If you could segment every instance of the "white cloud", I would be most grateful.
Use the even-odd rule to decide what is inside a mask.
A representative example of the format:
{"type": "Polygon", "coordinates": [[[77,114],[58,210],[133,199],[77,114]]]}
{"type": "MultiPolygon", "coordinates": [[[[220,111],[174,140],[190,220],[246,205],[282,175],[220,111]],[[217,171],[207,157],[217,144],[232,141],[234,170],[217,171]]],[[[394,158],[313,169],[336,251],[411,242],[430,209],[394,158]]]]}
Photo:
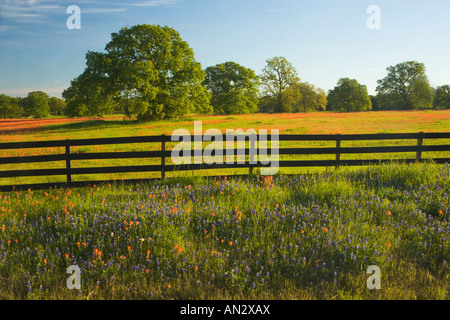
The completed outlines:
{"type": "Polygon", "coordinates": [[[81,9],[81,13],[91,14],[98,13],[107,13],[122,12],[126,10],[126,8],[119,8],[115,9],[109,8],[90,8],[86,9],[81,9]]]}
{"type": "Polygon", "coordinates": [[[146,1],[141,1],[133,3],[130,3],[131,6],[146,7],[155,7],[165,5],[169,5],[179,2],[176,0],[148,0],[146,1]]]}
{"type": "Polygon", "coordinates": [[[60,5],[57,1],[41,0],[4,0],[0,5],[0,18],[20,22],[25,22],[36,21],[43,18],[45,16],[51,14],[56,14],[62,11],[64,7],[60,5]]]}
{"type": "Polygon", "coordinates": [[[179,0],[143,0],[145,1],[141,1],[133,2],[121,3],[121,5],[138,6],[143,7],[153,7],[165,5],[171,5],[179,2],[179,0]]]}

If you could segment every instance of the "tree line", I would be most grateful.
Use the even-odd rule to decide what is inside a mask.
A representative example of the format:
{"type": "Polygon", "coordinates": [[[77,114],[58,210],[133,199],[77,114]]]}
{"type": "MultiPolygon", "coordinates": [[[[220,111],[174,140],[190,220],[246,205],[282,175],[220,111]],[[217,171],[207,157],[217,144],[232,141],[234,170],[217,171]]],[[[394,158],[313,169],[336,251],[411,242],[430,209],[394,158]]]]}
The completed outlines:
{"type": "Polygon", "coordinates": [[[54,114],[63,114],[69,117],[90,116],[101,116],[119,111],[143,121],[175,118],[189,114],[238,114],[262,112],[283,113],[321,111],[328,110],[342,112],[348,111],[450,109],[450,85],[432,88],[426,75],[425,64],[414,61],[404,62],[388,67],[386,77],[377,81],[376,96],[369,96],[367,87],[354,79],[340,78],[335,87],[327,92],[322,89],[301,80],[294,66],[285,57],[276,57],[266,60],[266,65],[258,76],[254,70],[230,61],[203,69],[195,59],[193,51],[176,30],[169,27],[144,24],[125,28],[111,35],[111,41],[105,46],[105,52],[87,52],[86,57],[86,67],[83,73],[71,81],[70,86],[61,94],[64,100],[52,97],[40,91],[30,92],[26,98],[16,98],[0,95],[0,118],[30,116],[39,118],[54,114]]]}
{"type": "Polygon", "coordinates": [[[25,117],[44,118],[54,115],[56,116],[64,114],[66,104],[64,100],[56,97],[51,97],[46,93],[42,91],[35,91],[27,93],[29,94],[25,97],[12,97],[5,94],[0,94],[0,118],[21,118],[25,117]]]}

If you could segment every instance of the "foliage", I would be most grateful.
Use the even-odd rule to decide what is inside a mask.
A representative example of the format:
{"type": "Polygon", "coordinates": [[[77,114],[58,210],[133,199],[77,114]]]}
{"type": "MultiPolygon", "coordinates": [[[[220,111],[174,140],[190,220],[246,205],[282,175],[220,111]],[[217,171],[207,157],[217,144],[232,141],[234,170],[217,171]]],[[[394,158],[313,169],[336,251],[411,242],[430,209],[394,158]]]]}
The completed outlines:
{"type": "Polygon", "coordinates": [[[450,85],[444,85],[436,88],[434,100],[434,104],[435,108],[440,109],[450,109],[450,85]]]}
{"type": "Polygon", "coordinates": [[[35,118],[43,118],[48,117],[50,113],[49,100],[49,96],[45,92],[39,91],[28,92],[28,96],[20,100],[20,104],[21,104],[25,112],[25,116],[31,116],[35,118]]]}
{"type": "Polygon", "coordinates": [[[19,105],[18,99],[13,97],[8,96],[4,94],[0,94],[0,118],[20,118],[23,116],[24,112],[23,107],[19,105]]]}
{"type": "Polygon", "coordinates": [[[59,98],[55,97],[51,97],[49,100],[49,102],[50,112],[55,115],[62,115],[64,111],[65,107],[65,101],[59,98]]]}
{"type": "Polygon", "coordinates": [[[66,103],[64,114],[70,117],[95,116],[102,116],[113,112],[115,104],[113,98],[109,93],[112,84],[107,76],[107,67],[110,62],[103,53],[89,52],[86,54],[87,66],[82,74],[71,81],[70,87],[63,91],[62,95],[66,103]]]}
{"type": "Polygon", "coordinates": [[[377,81],[378,85],[376,91],[380,94],[386,94],[390,95],[401,102],[396,108],[409,110],[410,109],[427,109],[432,107],[433,101],[433,93],[425,73],[426,69],[424,64],[414,61],[407,61],[387,68],[387,77],[377,81]]]}
{"type": "Polygon", "coordinates": [[[215,114],[236,114],[255,113],[258,109],[259,79],[253,70],[244,67],[234,62],[227,62],[206,68],[206,76],[203,85],[211,92],[211,103],[215,114]]]}
{"type": "Polygon", "coordinates": [[[289,86],[299,82],[300,80],[296,70],[292,64],[284,57],[274,57],[274,58],[266,60],[266,65],[262,71],[261,80],[263,87],[263,94],[272,98],[274,106],[274,112],[289,112],[290,105],[284,105],[284,102],[294,100],[299,98],[298,96],[293,98],[287,97],[283,98],[283,93],[289,86]]]}
{"type": "Polygon", "coordinates": [[[301,112],[320,111],[326,109],[327,101],[326,93],[322,89],[318,88],[311,84],[306,82],[298,82],[286,88],[282,95],[283,104],[286,112],[301,112]]]}
{"type": "Polygon", "coordinates": [[[366,111],[371,110],[372,105],[371,100],[368,94],[367,87],[358,83],[356,79],[340,78],[338,82],[334,89],[330,90],[327,97],[328,101],[328,105],[327,109],[335,111],[345,111],[349,112],[354,111],[366,111]]]}
{"type": "Polygon", "coordinates": [[[101,106],[113,106],[113,102],[117,104],[128,104],[127,112],[141,120],[155,120],[168,119],[191,113],[209,113],[213,110],[209,104],[209,95],[201,84],[204,79],[205,73],[195,60],[193,51],[186,42],[182,40],[178,32],[172,28],[143,24],[130,27],[124,27],[117,33],[113,33],[110,42],[105,46],[106,53],[90,52],[86,55],[87,65],[85,72],[76,79],[66,94],[69,109],[76,109],[79,104],[85,104],[91,114],[105,113],[101,106]],[[70,108],[70,101],[76,101],[75,105],[70,108]]]}

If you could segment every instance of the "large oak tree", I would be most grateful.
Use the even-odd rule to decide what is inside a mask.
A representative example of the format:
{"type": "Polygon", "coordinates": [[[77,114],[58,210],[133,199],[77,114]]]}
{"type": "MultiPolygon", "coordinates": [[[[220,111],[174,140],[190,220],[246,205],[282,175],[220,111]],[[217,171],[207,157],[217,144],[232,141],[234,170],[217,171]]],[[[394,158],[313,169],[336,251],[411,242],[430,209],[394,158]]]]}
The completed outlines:
{"type": "Polygon", "coordinates": [[[191,113],[209,113],[213,110],[209,104],[210,97],[202,84],[205,74],[200,65],[195,59],[193,51],[176,30],[166,26],[141,24],[131,27],[124,27],[117,33],[113,33],[111,41],[105,47],[105,53],[87,52],[87,67],[83,73],[64,94],[70,108],[75,109],[85,107],[89,113],[97,113],[102,111],[102,106],[116,104],[124,105],[129,115],[135,116],[142,120],[155,120],[172,118],[191,113]]]}
{"type": "Polygon", "coordinates": [[[429,84],[428,80],[425,73],[426,69],[424,64],[416,61],[407,61],[387,68],[387,77],[377,81],[378,85],[376,89],[377,93],[382,96],[391,96],[390,100],[397,100],[401,104],[396,108],[401,109],[424,109],[431,108],[433,103],[433,91],[429,84]]]}

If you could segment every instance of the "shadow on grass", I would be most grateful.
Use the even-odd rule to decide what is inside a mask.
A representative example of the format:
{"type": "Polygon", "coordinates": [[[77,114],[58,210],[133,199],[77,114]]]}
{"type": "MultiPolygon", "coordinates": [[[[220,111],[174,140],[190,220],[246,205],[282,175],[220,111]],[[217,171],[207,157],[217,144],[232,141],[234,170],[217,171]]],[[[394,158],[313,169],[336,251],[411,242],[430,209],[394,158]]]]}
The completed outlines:
{"type": "Polygon", "coordinates": [[[78,122],[72,122],[45,126],[44,130],[81,130],[105,128],[111,127],[122,126],[135,125],[140,122],[136,120],[130,120],[126,119],[120,120],[103,120],[97,119],[95,120],[90,120],[78,122]]]}

